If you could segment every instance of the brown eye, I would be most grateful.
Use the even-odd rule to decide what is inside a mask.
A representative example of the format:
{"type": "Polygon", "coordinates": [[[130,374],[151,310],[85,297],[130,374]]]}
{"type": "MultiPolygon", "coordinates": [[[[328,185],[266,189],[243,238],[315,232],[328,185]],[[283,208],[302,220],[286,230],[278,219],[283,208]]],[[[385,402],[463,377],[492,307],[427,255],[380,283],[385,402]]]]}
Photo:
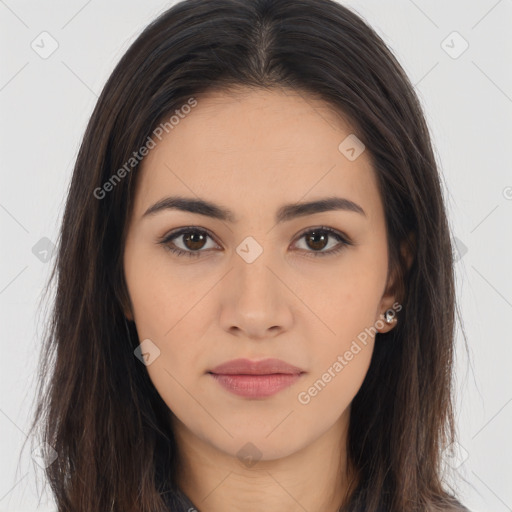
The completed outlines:
{"type": "Polygon", "coordinates": [[[205,231],[194,228],[184,228],[168,235],[160,242],[167,250],[180,256],[190,256],[195,257],[200,256],[202,252],[204,252],[212,247],[205,248],[208,240],[213,238],[205,231]]]}
{"type": "Polygon", "coordinates": [[[346,246],[353,244],[344,236],[340,233],[330,228],[324,227],[319,228],[314,228],[302,233],[298,240],[304,239],[306,247],[301,249],[305,251],[307,256],[326,256],[335,254],[342,250],[346,246]],[[336,239],[339,243],[329,250],[323,250],[328,246],[331,239],[336,239]]]}

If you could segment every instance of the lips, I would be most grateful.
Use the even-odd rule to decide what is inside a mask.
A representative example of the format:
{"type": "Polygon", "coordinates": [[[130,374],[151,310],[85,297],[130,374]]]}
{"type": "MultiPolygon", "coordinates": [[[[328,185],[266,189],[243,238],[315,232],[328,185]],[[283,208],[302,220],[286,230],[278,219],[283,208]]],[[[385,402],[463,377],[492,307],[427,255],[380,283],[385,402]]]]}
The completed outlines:
{"type": "Polygon", "coordinates": [[[304,373],[302,369],[287,363],[279,359],[270,358],[259,361],[252,361],[248,359],[238,359],[232,360],[217,366],[207,373],[211,373],[221,375],[262,375],[281,374],[296,375],[304,373]]]}
{"type": "Polygon", "coordinates": [[[301,369],[278,359],[267,359],[260,361],[253,361],[246,359],[236,359],[217,366],[208,372],[218,384],[231,393],[245,398],[254,399],[262,399],[267,398],[291,386],[298,381],[305,372],[301,369]]]}

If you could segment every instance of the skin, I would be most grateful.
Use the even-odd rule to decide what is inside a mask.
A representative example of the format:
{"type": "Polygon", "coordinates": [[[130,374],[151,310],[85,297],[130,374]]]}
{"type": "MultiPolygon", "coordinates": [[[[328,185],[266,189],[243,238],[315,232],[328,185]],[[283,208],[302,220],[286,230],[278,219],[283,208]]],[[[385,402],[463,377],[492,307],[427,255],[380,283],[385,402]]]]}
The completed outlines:
{"type": "Polygon", "coordinates": [[[325,102],[293,91],[244,89],[233,92],[213,92],[197,97],[198,105],[149,152],[140,169],[124,254],[125,276],[131,303],[124,314],[135,321],[140,340],[149,339],[161,352],[145,369],[170,410],[170,424],[176,436],[182,468],[179,485],[202,512],[233,510],[283,512],[303,509],[313,512],[335,512],[342,505],[347,484],[346,446],[351,404],[367,373],[374,345],[373,335],[333,379],[305,405],[298,400],[299,393],[306,391],[346,352],[364,329],[377,325],[382,333],[395,327],[382,323],[382,314],[395,303],[388,272],[387,238],[384,211],[368,151],[351,162],[337,147],[353,130],[345,119],[325,102]],[[216,365],[240,357],[257,360],[275,356],[306,371],[291,387],[265,399],[241,398],[224,389],[207,372],[216,365]],[[177,195],[208,200],[232,210],[238,221],[233,223],[173,208],[143,217],[144,211],[165,196],[177,195]],[[365,215],[353,211],[335,210],[303,216],[276,225],[274,215],[283,204],[310,201],[334,195],[352,200],[363,208],[365,215]],[[179,236],[172,242],[183,250],[203,252],[197,257],[177,256],[158,242],[172,231],[189,225],[210,232],[202,246],[179,236]],[[326,226],[345,235],[352,242],[336,254],[315,257],[313,252],[325,252],[340,245],[332,234],[322,246],[303,235],[304,230],[326,226]],[[250,264],[235,250],[250,235],[264,251],[250,264]],[[254,466],[244,462],[239,450],[258,459],[254,466]]]}

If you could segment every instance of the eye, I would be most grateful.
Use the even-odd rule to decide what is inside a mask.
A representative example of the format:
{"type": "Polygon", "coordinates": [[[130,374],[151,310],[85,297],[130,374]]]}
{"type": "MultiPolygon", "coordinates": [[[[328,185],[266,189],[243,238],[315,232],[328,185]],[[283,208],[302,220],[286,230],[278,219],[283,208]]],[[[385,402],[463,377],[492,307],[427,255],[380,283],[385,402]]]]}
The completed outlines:
{"type": "MultiPolygon", "coordinates": [[[[213,239],[207,231],[192,227],[186,227],[170,233],[163,238],[159,243],[163,245],[165,249],[179,256],[195,257],[199,257],[202,252],[216,247],[207,247],[207,238],[213,239]]],[[[298,240],[305,239],[306,247],[304,250],[307,255],[315,257],[332,255],[338,253],[346,246],[352,244],[346,236],[331,228],[323,227],[310,228],[299,236],[298,240]],[[329,239],[335,239],[339,243],[329,250],[322,250],[329,245],[329,239]]],[[[219,247],[214,241],[214,246],[219,247]]]]}
{"type": "MultiPolygon", "coordinates": [[[[164,239],[159,242],[169,251],[180,256],[196,257],[200,256],[201,250],[205,247],[207,238],[212,238],[206,231],[190,227],[182,228],[164,237],[164,239]],[[180,248],[173,240],[178,240],[181,244],[183,248],[180,248]]],[[[209,250],[211,247],[207,247],[209,250]]]]}
{"type": "Polygon", "coordinates": [[[316,228],[310,228],[299,236],[299,240],[305,239],[306,246],[305,250],[307,256],[314,256],[312,257],[322,256],[320,257],[336,254],[342,250],[348,245],[352,245],[349,239],[334,229],[323,226],[316,228]],[[329,238],[338,240],[338,244],[328,250],[322,250],[329,245],[328,242],[329,238]],[[315,249],[309,252],[309,248],[315,249]]]}

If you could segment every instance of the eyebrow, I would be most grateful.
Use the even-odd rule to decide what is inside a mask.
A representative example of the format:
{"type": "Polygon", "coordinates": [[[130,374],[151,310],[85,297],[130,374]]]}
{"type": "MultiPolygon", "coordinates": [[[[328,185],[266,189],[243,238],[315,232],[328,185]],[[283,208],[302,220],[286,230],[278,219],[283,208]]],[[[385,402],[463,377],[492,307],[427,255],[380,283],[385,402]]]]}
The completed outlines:
{"type": "MultiPolygon", "coordinates": [[[[178,210],[206,216],[216,219],[233,223],[238,221],[235,215],[231,210],[211,202],[201,199],[189,198],[181,196],[170,196],[160,200],[147,209],[142,217],[151,216],[167,210],[178,210]]],[[[308,202],[287,204],[279,208],[276,214],[275,221],[277,224],[297,218],[313,214],[335,210],[340,210],[354,212],[366,216],[363,208],[356,203],[348,199],[339,197],[327,197],[317,200],[308,202]]]]}

